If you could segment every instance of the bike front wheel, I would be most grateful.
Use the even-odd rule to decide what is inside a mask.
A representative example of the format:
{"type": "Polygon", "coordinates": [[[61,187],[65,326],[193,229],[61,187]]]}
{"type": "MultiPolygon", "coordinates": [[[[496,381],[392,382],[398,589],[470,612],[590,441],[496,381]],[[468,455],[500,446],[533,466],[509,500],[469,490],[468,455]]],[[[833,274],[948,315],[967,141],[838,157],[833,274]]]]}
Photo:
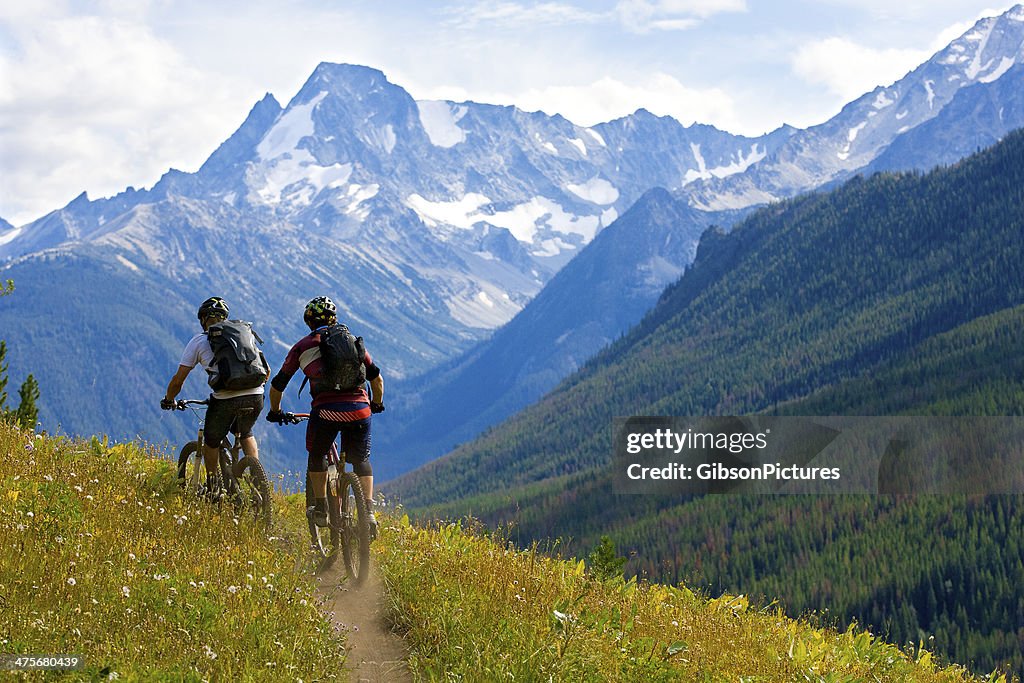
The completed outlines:
{"type": "Polygon", "coordinates": [[[235,487],[234,495],[235,503],[241,512],[250,514],[257,521],[269,526],[272,520],[271,489],[270,484],[262,464],[259,460],[247,456],[242,458],[233,466],[232,471],[235,487]]]}
{"type": "Polygon", "coordinates": [[[177,469],[177,479],[179,487],[182,491],[191,496],[202,496],[205,491],[206,478],[205,473],[205,464],[202,453],[199,453],[198,441],[191,441],[184,445],[179,454],[177,469]]]}
{"type": "Polygon", "coordinates": [[[339,495],[341,511],[341,529],[343,556],[346,572],[355,585],[360,585],[367,579],[370,569],[370,534],[367,504],[357,476],[350,471],[339,476],[339,495]]]}

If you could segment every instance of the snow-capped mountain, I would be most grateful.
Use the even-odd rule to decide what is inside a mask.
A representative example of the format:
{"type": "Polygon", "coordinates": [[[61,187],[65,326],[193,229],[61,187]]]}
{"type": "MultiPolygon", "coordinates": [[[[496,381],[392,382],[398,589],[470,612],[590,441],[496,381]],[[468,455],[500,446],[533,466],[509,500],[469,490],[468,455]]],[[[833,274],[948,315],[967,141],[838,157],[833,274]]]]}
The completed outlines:
{"type": "MultiPolygon", "coordinates": [[[[454,358],[516,315],[557,272],[651,187],[667,188],[698,212],[742,209],[834,182],[885,160],[887,168],[928,167],[976,140],[964,141],[969,128],[997,136],[1024,123],[1020,94],[1024,9],[1019,6],[997,18],[985,20],[903,79],[851,102],[832,120],[804,131],[785,127],[759,138],[738,137],[705,125],[690,126],[640,110],[628,117],[585,128],[558,116],[472,102],[417,101],[377,69],[322,63],[285,108],[270,94],[254,106],[240,128],[193,174],[170,170],[154,187],[91,201],[85,194],[27,226],[0,226],[0,277],[15,277],[20,290],[0,308],[0,325],[13,351],[31,348],[33,360],[68,357],[68,345],[102,349],[116,348],[104,319],[112,309],[132,319],[136,345],[163,353],[146,361],[173,370],[196,303],[215,293],[229,297],[238,315],[258,321],[274,365],[301,332],[302,303],[320,293],[337,298],[344,319],[366,340],[391,377],[411,376],[454,358]],[[52,309],[54,301],[83,328],[71,337],[50,334],[38,312],[52,309]]],[[[43,417],[71,431],[110,431],[110,412],[129,413],[138,396],[163,395],[164,371],[138,372],[123,380],[123,359],[99,354],[89,363],[31,367],[44,388],[43,417]],[[117,400],[92,414],[77,402],[75,387],[95,385],[99,376],[117,400]]],[[[120,428],[163,437],[173,433],[158,425],[159,412],[149,403],[120,428]]],[[[622,332],[597,325],[579,349],[622,332]]],[[[626,279],[646,277],[643,263],[622,262],[626,279]]],[[[682,254],[692,254],[693,245],[678,244],[682,254]]],[[[672,273],[686,264],[670,259],[672,273]]]]}
{"type": "MultiPolygon", "coordinates": [[[[387,349],[399,374],[420,370],[441,358],[441,353],[404,342],[387,328],[394,315],[440,331],[441,337],[461,347],[510,319],[559,268],[651,186],[681,187],[687,178],[740,171],[777,148],[792,131],[782,130],[755,140],[731,135],[707,126],[682,127],[677,121],[644,112],[592,128],[579,127],[561,117],[473,103],[417,102],[376,69],[322,63],[284,110],[270,94],[256,105],[243,124],[195,174],[169,171],[151,191],[130,189],[114,198],[91,201],[84,195],[38,221],[0,234],[0,257],[20,257],[52,249],[70,252],[92,243],[137,266],[142,261],[199,286],[212,264],[189,261],[198,237],[216,235],[228,245],[243,239],[287,243],[246,264],[275,282],[290,277],[315,285],[311,291],[338,291],[355,326],[369,326],[372,335],[394,338],[387,349]],[[373,270],[369,278],[350,282],[346,272],[373,270]],[[158,218],[164,214],[180,216],[169,223],[158,218]],[[361,290],[373,290],[372,302],[361,290]]],[[[230,270],[233,262],[216,251],[205,255],[230,270]]]]}
{"type": "MultiPolygon", "coordinates": [[[[1021,83],[1014,65],[1024,63],[1024,5],[1017,5],[998,17],[986,18],[892,86],[878,87],[843,107],[842,111],[827,122],[795,133],[775,152],[770,154],[744,174],[698,181],[682,191],[694,207],[712,210],[743,207],[777,200],[839,180],[870,167],[873,161],[904,136],[914,138],[914,147],[904,161],[892,154],[886,169],[926,168],[950,160],[947,141],[911,135],[915,129],[939,116],[962,91],[967,91],[959,114],[970,110],[969,100],[978,101],[988,98],[1001,102],[1006,95],[1012,96],[1015,89],[1002,87],[1009,82],[1021,83]]],[[[1018,107],[998,105],[998,125],[985,127],[1000,136],[1024,124],[1024,116],[1018,107]]],[[[974,125],[972,117],[957,121],[945,120],[967,134],[974,125]]],[[[959,158],[975,150],[976,146],[954,157],[959,158]]]]}

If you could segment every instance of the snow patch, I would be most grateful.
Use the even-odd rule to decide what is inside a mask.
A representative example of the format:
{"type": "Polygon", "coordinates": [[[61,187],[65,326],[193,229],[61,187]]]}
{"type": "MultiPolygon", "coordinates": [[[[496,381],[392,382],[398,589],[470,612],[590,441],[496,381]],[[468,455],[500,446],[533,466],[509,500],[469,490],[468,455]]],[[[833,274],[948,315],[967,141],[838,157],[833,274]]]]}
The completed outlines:
{"type": "Polygon", "coordinates": [[[584,142],[582,139],[575,138],[567,140],[572,144],[578,149],[583,156],[587,156],[587,150],[584,142]]]}
{"type": "MultiPolygon", "coordinates": [[[[519,242],[534,244],[536,234],[543,225],[557,232],[578,234],[586,241],[592,240],[599,226],[597,216],[576,216],[565,211],[559,204],[545,197],[535,197],[529,201],[515,206],[509,211],[497,212],[485,218],[488,223],[508,229],[519,242]]],[[[566,248],[572,248],[570,244],[566,248]]]]}
{"type": "Polygon", "coordinates": [[[488,284],[484,284],[482,288],[478,286],[474,287],[475,291],[453,296],[446,301],[446,305],[452,318],[465,325],[471,327],[489,329],[497,328],[512,318],[521,308],[512,301],[508,294],[488,284]]]}
{"type": "Polygon", "coordinates": [[[322,91],[308,103],[295,106],[281,116],[271,129],[264,136],[257,147],[257,152],[261,159],[270,160],[295,150],[302,139],[314,133],[314,123],[312,119],[312,113],[315,108],[327,95],[327,91],[322,91]]]}
{"type": "Polygon", "coordinates": [[[837,153],[838,158],[844,161],[848,159],[852,145],[861,130],[867,125],[867,121],[864,121],[848,130],[847,134],[848,142],[842,151],[837,153]]]}
{"type": "Polygon", "coordinates": [[[249,186],[255,190],[258,200],[267,205],[274,205],[285,203],[295,206],[308,205],[322,189],[344,186],[351,174],[353,164],[334,164],[330,166],[321,166],[307,150],[296,150],[291,154],[287,154],[263,166],[251,167],[247,179],[249,186]]]}
{"type": "Polygon", "coordinates": [[[890,98],[888,92],[883,90],[884,91],[879,92],[874,101],[873,106],[876,109],[881,109],[889,106],[895,103],[895,99],[890,98]]]}
{"type": "Polygon", "coordinates": [[[927,94],[927,98],[928,104],[930,109],[933,109],[933,105],[935,97],[935,94],[933,89],[934,81],[930,80],[925,80],[924,84],[927,94]]]}
{"type": "Polygon", "coordinates": [[[376,196],[379,191],[379,184],[372,184],[364,186],[356,184],[351,184],[345,193],[345,197],[349,200],[348,204],[345,209],[345,213],[349,214],[364,220],[368,215],[370,210],[368,206],[362,206],[364,202],[376,196]]]}
{"type": "Polygon", "coordinates": [[[467,112],[467,108],[463,106],[457,106],[445,101],[417,101],[416,103],[419,113],[420,122],[433,145],[445,148],[450,148],[466,140],[466,132],[457,125],[467,112]]]}
{"type": "Polygon", "coordinates": [[[116,256],[117,261],[134,272],[138,272],[139,268],[132,262],[120,254],[116,256]]]}
{"type": "MultiPolygon", "coordinates": [[[[600,225],[598,216],[579,216],[569,213],[557,203],[545,197],[535,197],[504,211],[494,211],[490,198],[480,194],[470,193],[457,200],[446,202],[433,202],[415,193],[406,198],[406,204],[415,211],[428,226],[445,225],[461,229],[471,229],[476,223],[483,222],[507,229],[518,241],[536,246],[535,239],[539,230],[544,227],[556,232],[580,235],[586,242],[593,238],[600,225]]],[[[569,244],[563,243],[559,246],[564,249],[576,248],[569,244]]]]}
{"type": "Polygon", "coordinates": [[[556,256],[567,250],[571,250],[575,248],[572,244],[567,243],[558,237],[543,240],[531,250],[532,254],[539,257],[551,257],[556,256]]]}
{"type": "Polygon", "coordinates": [[[895,115],[896,120],[901,120],[907,116],[909,112],[907,111],[909,110],[905,110],[895,115]]]}
{"type": "Polygon", "coordinates": [[[603,205],[609,205],[614,203],[619,197],[619,191],[608,181],[599,177],[595,177],[580,185],[572,184],[565,186],[569,191],[584,200],[594,204],[603,205]]]}
{"type": "Polygon", "coordinates": [[[589,128],[583,130],[592,137],[597,143],[603,147],[607,147],[607,144],[603,137],[597,132],[589,128]]]}
{"type": "Polygon", "coordinates": [[[602,226],[607,226],[614,222],[618,218],[618,214],[617,210],[613,207],[607,209],[601,214],[600,218],[600,222],[602,226]]]}
{"type": "Polygon", "coordinates": [[[351,163],[321,166],[308,150],[299,148],[302,139],[313,134],[315,126],[312,117],[312,112],[328,93],[323,91],[307,103],[294,106],[282,115],[257,146],[257,153],[262,163],[251,166],[247,172],[247,184],[256,193],[256,200],[268,205],[287,203],[295,206],[308,205],[323,188],[342,186],[347,181],[352,171],[351,163]]]}
{"type": "Polygon", "coordinates": [[[708,169],[701,153],[700,144],[689,143],[697,164],[697,169],[688,169],[681,184],[685,185],[699,179],[707,179],[713,177],[722,178],[743,172],[766,157],[766,148],[759,149],[756,143],[751,146],[749,154],[745,156],[742,150],[733,155],[731,164],[708,169]]]}
{"type": "Polygon", "coordinates": [[[544,142],[542,145],[543,149],[544,149],[550,153],[557,155],[558,153],[557,148],[550,142],[544,142]]]}
{"type": "Polygon", "coordinates": [[[969,80],[974,80],[981,72],[987,70],[990,66],[993,60],[990,60],[983,65],[981,63],[982,56],[993,29],[996,23],[993,19],[983,23],[981,31],[975,31],[965,36],[965,39],[974,42],[979,42],[973,58],[965,70],[965,74],[969,80]]]}
{"type": "Polygon", "coordinates": [[[852,128],[848,130],[848,140],[850,143],[854,142],[859,133],[868,123],[865,121],[852,128]]]}
{"type": "Polygon", "coordinates": [[[998,79],[1010,69],[1015,63],[1015,58],[1003,56],[999,65],[993,71],[978,79],[980,83],[990,83],[998,79]]]}
{"type": "Polygon", "coordinates": [[[19,227],[8,231],[0,235],[0,245],[3,245],[9,243],[18,237],[22,233],[23,229],[19,227]]]}
{"type": "Polygon", "coordinates": [[[407,205],[414,210],[427,225],[434,226],[442,224],[464,229],[470,229],[476,223],[490,218],[479,212],[481,207],[490,204],[491,200],[482,194],[470,193],[457,200],[446,202],[436,202],[428,200],[418,194],[414,193],[409,196],[406,201],[407,205]]]}
{"type": "Polygon", "coordinates": [[[387,124],[384,128],[378,132],[377,143],[384,149],[386,153],[390,154],[396,145],[397,139],[393,126],[391,124],[387,124]]]}

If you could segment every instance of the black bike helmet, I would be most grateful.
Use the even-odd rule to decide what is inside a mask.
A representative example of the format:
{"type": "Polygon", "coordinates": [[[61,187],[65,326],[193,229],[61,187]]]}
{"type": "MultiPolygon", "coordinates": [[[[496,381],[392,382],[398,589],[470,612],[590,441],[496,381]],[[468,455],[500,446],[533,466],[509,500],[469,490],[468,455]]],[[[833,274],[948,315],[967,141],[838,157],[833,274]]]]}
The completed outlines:
{"type": "Polygon", "coordinates": [[[331,299],[325,296],[319,296],[309,301],[306,305],[304,312],[304,322],[312,329],[331,323],[336,319],[337,308],[331,299]]]}
{"type": "Polygon", "coordinates": [[[198,310],[197,316],[200,322],[209,317],[218,317],[227,318],[229,311],[228,305],[224,299],[219,297],[211,297],[202,303],[198,310]]]}

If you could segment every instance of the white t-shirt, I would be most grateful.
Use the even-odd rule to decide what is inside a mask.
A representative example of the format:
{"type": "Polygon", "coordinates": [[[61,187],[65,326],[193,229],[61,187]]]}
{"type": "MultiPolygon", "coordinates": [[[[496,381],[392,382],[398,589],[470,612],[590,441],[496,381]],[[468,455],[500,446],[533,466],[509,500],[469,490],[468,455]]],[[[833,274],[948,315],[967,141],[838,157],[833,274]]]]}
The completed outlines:
{"type": "MultiPolygon", "coordinates": [[[[205,332],[196,334],[187,344],[179,364],[192,370],[196,365],[201,364],[208,374],[212,374],[212,368],[214,357],[213,351],[205,332]]],[[[248,395],[261,395],[264,391],[264,385],[255,388],[242,390],[222,390],[213,392],[213,396],[218,399],[225,399],[248,395]]]]}

